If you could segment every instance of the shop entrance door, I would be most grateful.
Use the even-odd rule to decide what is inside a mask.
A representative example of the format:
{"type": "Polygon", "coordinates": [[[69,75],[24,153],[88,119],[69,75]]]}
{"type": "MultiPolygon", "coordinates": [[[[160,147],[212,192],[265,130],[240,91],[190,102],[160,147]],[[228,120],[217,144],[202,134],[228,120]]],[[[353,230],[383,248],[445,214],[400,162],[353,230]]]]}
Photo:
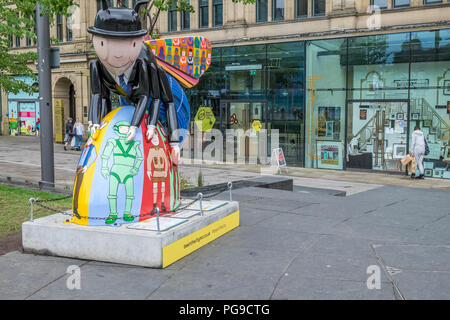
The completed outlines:
{"type": "Polygon", "coordinates": [[[36,112],[36,106],[35,102],[18,102],[18,127],[19,135],[36,135],[36,119],[37,121],[36,112]]]}
{"type": "MultiPolygon", "coordinates": [[[[250,157],[258,157],[259,143],[258,135],[260,129],[266,129],[265,117],[264,117],[266,110],[266,101],[221,101],[221,128],[225,135],[227,129],[231,129],[236,139],[236,143],[234,146],[234,150],[235,160],[239,160],[248,162],[250,157]]],[[[226,145],[224,142],[224,148],[226,145]]]]}
{"type": "Polygon", "coordinates": [[[409,100],[348,100],[347,103],[347,159],[346,167],[349,168],[404,172],[404,168],[400,161],[407,153],[409,149],[409,100]]]}

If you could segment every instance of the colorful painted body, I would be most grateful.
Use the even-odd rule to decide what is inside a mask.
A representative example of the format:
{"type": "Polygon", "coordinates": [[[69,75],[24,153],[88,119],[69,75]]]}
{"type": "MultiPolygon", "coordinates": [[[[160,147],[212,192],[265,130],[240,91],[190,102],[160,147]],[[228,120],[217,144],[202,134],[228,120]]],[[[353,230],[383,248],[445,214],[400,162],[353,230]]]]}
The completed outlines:
{"type": "Polygon", "coordinates": [[[172,159],[168,138],[162,125],[158,123],[155,135],[158,137],[158,147],[167,160],[162,172],[165,177],[164,186],[160,179],[152,180],[155,175],[155,167],[148,159],[152,157],[152,149],[156,146],[145,138],[146,126],[142,123],[133,142],[127,144],[125,139],[117,135],[116,124],[120,126],[131,121],[134,107],[126,106],[114,110],[103,118],[96,140],[90,139],[83,150],[77,169],[77,174],[74,185],[73,204],[74,217],[71,222],[84,225],[118,225],[147,219],[155,215],[155,203],[161,211],[163,206],[166,214],[175,211],[180,202],[180,182],[177,167],[172,159]],[[152,173],[150,178],[147,174],[148,170],[152,173]]]}

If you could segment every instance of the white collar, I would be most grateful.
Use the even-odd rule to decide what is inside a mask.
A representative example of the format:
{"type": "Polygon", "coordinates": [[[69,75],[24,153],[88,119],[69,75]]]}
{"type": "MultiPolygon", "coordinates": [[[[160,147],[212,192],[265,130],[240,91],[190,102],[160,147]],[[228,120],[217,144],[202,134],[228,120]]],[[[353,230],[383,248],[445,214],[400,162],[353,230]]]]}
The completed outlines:
{"type": "MultiPolygon", "coordinates": [[[[134,64],[135,66],[136,60],[123,74],[125,83],[128,84],[130,76],[133,70],[134,64]]],[[[108,71],[116,82],[116,83],[120,85],[120,81],[119,76],[117,76],[107,69],[108,71]]]]}

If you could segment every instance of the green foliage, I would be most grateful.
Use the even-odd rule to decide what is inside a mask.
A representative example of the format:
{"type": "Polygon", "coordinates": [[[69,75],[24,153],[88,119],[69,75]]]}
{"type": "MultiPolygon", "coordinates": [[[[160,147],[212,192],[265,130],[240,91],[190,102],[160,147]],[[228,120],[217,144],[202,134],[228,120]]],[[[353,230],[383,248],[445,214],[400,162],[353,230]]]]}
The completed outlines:
{"type": "MultiPolygon", "coordinates": [[[[20,230],[22,223],[30,219],[30,207],[29,198],[42,199],[60,199],[64,195],[31,190],[22,188],[0,185],[0,238],[6,236],[12,232],[20,230]]],[[[47,203],[45,205],[61,212],[71,209],[72,199],[68,198],[63,200],[47,203]]],[[[52,214],[54,213],[35,204],[32,217],[37,218],[52,214]]]]}
{"type": "MultiPolygon", "coordinates": [[[[37,0],[0,0],[0,30],[0,86],[7,92],[17,93],[21,90],[28,93],[33,93],[36,89],[13,77],[16,76],[27,76],[37,80],[37,78],[28,65],[37,61],[37,52],[28,50],[17,50],[11,49],[15,36],[24,39],[28,38],[32,41],[36,41],[34,13],[37,0]]],[[[55,14],[69,15],[68,8],[74,5],[73,0],[39,0],[43,14],[49,14],[50,21],[54,21],[55,14]]]]}

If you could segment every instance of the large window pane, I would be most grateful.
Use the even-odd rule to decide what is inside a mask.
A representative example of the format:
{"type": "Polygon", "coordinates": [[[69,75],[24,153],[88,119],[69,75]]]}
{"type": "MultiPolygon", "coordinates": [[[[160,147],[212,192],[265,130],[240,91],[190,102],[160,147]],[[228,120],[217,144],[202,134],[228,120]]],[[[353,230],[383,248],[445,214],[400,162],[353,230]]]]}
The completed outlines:
{"type": "Polygon", "coordinates": [[[332,39],[307,42],[306,59],[307,63],[306,86],[306,99],[305,130],[306,134],[305,147],[305,167],[336,169],[342,169],[344,162],[345,123],[346,81],[346,39],[332,39]]]}
{"type": "Polygon", "coordinates": [[[425,175],[430,177],[443,178],[450,178],[449,164],[450,160],[448,147],[450,143],[450,123],[448,109],[450,106],[450,30],[415,32],[411,34],[412,59],[411,68],[411,88],[410,92],[411,100],[411,119],[410,134],[414,130],[414,126],[419,126],[424,133],[430,149],[430,154],[424,157],[425,175]]]}
{"type": "Polygon", "coordinates": [[[201,28],[204,27],[208,27],[209,23],[209,17],[208,0],[199,0],[199,25],[201,28]]]}
{"type": "Polygon", "coordinates": [[[349,95],[349,99],[408,99],[409,60],[409,33],[401,33],[403,34],[380,35],[361,37],[349,38],[348,59],[349,95]]]}
{"type": "Polygon", "coordinates": [[[284,0],[272,0],[272,8],[273,12],[272,17],[273,20],[283,20],[284,18],[284,0]]]}
{"type": "Polygon", "coordinates": [[[168,30],[171,31],[177,31],[177,11],[175,7],[172,7],[168,12],[168,30]]]}
{"type": "Polygon", "coordinates": [[[57,14],[56,19],[57,17],[56,29],[57,27],[57,37],[58,41],[62,42],[63,40],[63,23],[62,16],[61,14],[57,14]]]}
{"type": "Polygon", "coordinates": [[[408,0],[393,0],[393,3],[394,7],[408,7],[410,5],[410,1],[408,0]]]}
{"type": "Polygon", "coordinates": [[[385,0],[371,0],[371,5],[377,6],[381,9],[386,9],[387,7],[387,2],[389,1],[385,0]]]}
{"type": "Polygon", "coordinates": [[[325,15],[326,1],[324,0],[312,0],[313,2],[313,14],[314,16],[318,16],[325,15]]]}
{"type": "Polygon", "coordinates": [[[296,0],[296,17],[306,17],[308,14],[308,0],[296,0]]]}
{"type": "Polygon", "coordinates": [[[223,24],[223,4],[222,0],[214,0],[213,3],[213,18],[214,26],[222,26],[223,24]]]}
{"type": "Polygon", "coordinates": [[[186,30],[190,29],[190,12],[183,11],[181,16],[182,20],[182,24],[181,28],[184,30],[186,30]]]}
{"type": "Polygon", "coordinates": [[[268,20],[268,3],[267,5],[268,0],[257,0],[256,3],[256,10],[257,16],[256,18],[257,22],[264,22],[268,20]]]}
{"type": "Polygon", "coordinates": [[[271,44],[267,46],[267,64],[266,62],[268,84],[267,91],[267,97],[269,116],[270,130],[275,129],[279,130],[279,146],[283,149],[286,160],[289,165],[302,166],[304,157],[304,64],[305,60],[304,53],[304,43],[300,42],[271,44]]]}

